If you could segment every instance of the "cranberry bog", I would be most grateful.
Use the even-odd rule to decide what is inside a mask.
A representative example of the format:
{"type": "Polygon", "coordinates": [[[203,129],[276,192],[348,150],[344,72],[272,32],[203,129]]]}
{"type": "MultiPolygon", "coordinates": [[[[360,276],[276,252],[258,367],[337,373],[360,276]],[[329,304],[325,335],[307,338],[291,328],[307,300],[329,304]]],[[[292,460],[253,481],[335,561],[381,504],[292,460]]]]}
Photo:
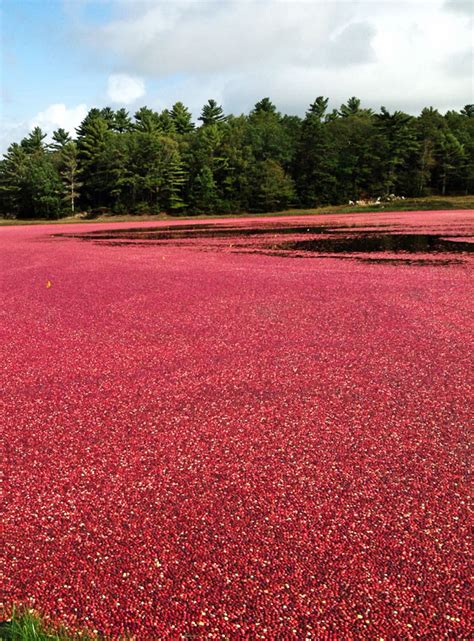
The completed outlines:
{"type": "Polygon", "coordinates": [[[166,223],[8,227],[0,230],[2,274],[1,345],[4,495],[2,585],[3,619],[10,616],[13,606],[34,609],[47,621],[89,631],[106,639],[260,639],[336,641],[468,639],[468,494],[472,324],[473,211],[387,213],[166,223]]]}

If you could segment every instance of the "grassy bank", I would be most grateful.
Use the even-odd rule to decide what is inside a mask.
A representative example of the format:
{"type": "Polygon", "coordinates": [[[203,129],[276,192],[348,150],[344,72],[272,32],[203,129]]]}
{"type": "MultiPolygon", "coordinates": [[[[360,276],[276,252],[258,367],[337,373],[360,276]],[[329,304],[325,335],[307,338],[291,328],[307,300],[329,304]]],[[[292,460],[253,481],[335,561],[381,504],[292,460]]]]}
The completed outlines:
{"type": "Polygon", "coordinates": [[[28,220],[6,219],[0,219],[0,226],[43,224],[64,224],[116,222],[135,222],[216,219],[257,217],[321,215],[326,214],[358,213],[423,210],[449,210],[453,209],[468,210],[474,210],[474,195],[466,196],[438,196],[400,200],[396,200],[392,202],[360,206],[354,205],[338,205],[307,209],[291,209],[277,212],[226,214],[221,215],[171,216],[165,214],[153,215],[102,215],[95,217],[88,215],[81,215],[74,217],[67,217],[56,220],[46,220],[34,219],[28,220]]]}
{"type": "Polygon", "coordinates": [[[53,629],[47,626],[36,613],[29,611],[25,611],[21,613],[15,611],[11,619],[4,621],[0,621],[0,641],[97,641],[98,637],[92,636],[84,632],[72,633],[63,628],[57,628],[53,629]]]}

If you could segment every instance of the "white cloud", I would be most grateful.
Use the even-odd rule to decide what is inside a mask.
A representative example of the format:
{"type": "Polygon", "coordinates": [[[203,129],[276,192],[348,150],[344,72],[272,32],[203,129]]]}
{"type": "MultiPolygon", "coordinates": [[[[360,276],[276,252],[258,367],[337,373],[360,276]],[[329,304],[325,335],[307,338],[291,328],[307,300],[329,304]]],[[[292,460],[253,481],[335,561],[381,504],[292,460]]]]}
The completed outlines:
{"type": "Polygon", "coordinates": [[[75,137],[75,130],[87,114],[88,108],[84,103],[71,108],[66,107],[64,103],[57,103],[49,106],[29,120],[10,120],[3,118],[0,122],[0,155],[5,153],[10,144],[14,142],[19,143],[34,127],[39,126],[48,136],[46,141],[51,141],[51,135],[53,131],[59,128],[63,128],[73,137],[75,137]]]}
{"type": "Polygon", "coordinates": [[[59,128],[63,128],[73,136],[75,135],[75,130],[86,116],[88,110],[86,104],[80,104],[75,107],[69,108],[63,103],[57,103],[49,106],[30,120],[28,128],[32,129],[37,126],[41,127],[46,133],[50,134],[55,130],[59,128]]]}
{"type": "MultiPolygon", "coordinates": [[[[338,106],[352,95],[359,96],[367,106],[378,108],[382,105],[415,113],[429,103],[441,109],[459,108],[472,100],[472,88],[466,75],[450,73],[454,57],[471,46],[471,30],[463,12],[467,3],[441,0],[384,0],[322,1],[304,0],[148,0],[141,2],[117,2],[112,17],[103,25],[90,25],[83,33],[89,47],[100,53],[103,61],[111,58],[133,77],[144,76],[159,83],[156,102],[150,94],[148,101],[153,106],[170,106],[176,100],[182,100],[197,114],[206,100],[212,96],[222,103],[227,112],[247,111],[260,97],[268,95],[283,112],[302,113],[315,96],[323,94],[330,97],[334,106],[338,106]],[[462,11],[446,11],[449,7],[462,11]]],[[[114,101],[125,103],[126,91],[113,92],[114,101]]]]}
{"type": "Polygon", "coordinates": [[[19,142],[28,134],[29,130],[28,123],[21,121],[13,121],[2,119],[0,121],[0,154],[4,154],[13,142],[19,142]]]}
{"type": "Polygon", "coordinates": [[[112,102],[122,104],[129,104],[134,102],[145,95],[145,84],[142,78],[121,74],[114,74],[108,77],[108,83],[107,96],[112,102]]]}
{"type": "Polygon", "coordinates": [[[450,10],[459,12],[463,13],[472,18],[474,17],[474,9],[472,3],[468,0],[446,0],[445,7],[450,10]]]}
{"type": "Polygon", "coordinates": [[[310,64],[318,64],[316,46],[329,41],[330,34],[339,26],[349,23],[358,3],[298,2],[280,2],[273,0],[231,0],[227,2],[212,0],[197,2],[178,0],[174,2],[155,2],[126,4],[121,17],[89,33],[92,43],[107,49],[139,73],[161,76],[177,73],[228,72],[250,68],[258,64],[299,62],[307,65],[308,52],[315,52],[310,64]]]}

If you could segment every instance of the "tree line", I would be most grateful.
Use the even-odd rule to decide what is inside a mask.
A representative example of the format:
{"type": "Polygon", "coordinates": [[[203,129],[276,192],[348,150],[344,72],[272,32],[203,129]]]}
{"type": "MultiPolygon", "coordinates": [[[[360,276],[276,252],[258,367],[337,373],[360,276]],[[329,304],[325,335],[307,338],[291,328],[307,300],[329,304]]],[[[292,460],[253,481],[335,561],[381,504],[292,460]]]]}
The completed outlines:
{"type": "Polygon", "coordinates": [[[22,218],[57,218],[80,211],[90,212],[196,214],[276,211],[290,207],[312,207],[392,194],[409,197],[437,194],[466,194],[474,192],[474,105],[467,105],[460,111],[449,111],[444,115],[432,107],[426,107],[417,118],[398,110],[391,113],[383,107],[378,113],[362,107],[359,98],[351,98],[337,110],[328,111],[328,99],[320,95],[309,107],[304,117],[280,114],[269,98],[260,99],[248,115],[225,115],[221,106],[211,99],[203,106],[197,127],[188,109],[181,101],[160,112],[143,106],[132,116],[124,109],[92,108],[77,129],[75,140],[62,127],[53,132],[51,143],[46,143],[46,134],[37,126],[20,143],[11,144],[0,163],[0,215],[22,218]]]}

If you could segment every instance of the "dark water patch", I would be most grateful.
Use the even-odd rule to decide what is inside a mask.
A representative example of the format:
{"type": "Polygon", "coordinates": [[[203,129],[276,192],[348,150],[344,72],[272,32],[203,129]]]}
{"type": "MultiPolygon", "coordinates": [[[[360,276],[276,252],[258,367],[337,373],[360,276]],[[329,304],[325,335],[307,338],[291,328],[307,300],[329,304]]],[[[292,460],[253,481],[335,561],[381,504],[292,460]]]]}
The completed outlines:
{"type": "MultiPolygon", "coordinates": [[[[282,235],[308,234],[315,235],[329,232],[328,227],[316,226],[307,227],[303,226],[281,227],[218,227],[214,225],[197,225],[193,226],[149,228],[141,229],[133,228],[107,231],[101,230],[90,232],[69,234],[67,233],[57,234],[53,236],[87,240],[111,240],[123,238],[129,240],[137,239],[144,240],[178,240],[184,238],[188,239],[242,237],[271,235],[275,236],[282,235]]],[[[335,229],[331,233],[337,233],[335,229]]]]}
{"type": "Polygon", "coordinates": [[[370,263],[391,264],[395,265],[399,264],[408,265],[428,265],[432,266],[445,265],[459,265],[465,262],[461,259],[449,259],[439,258],[435,259],[413,258],[371,258],[355,257],[359,262],[370,263]]]}
{"type": "Polygon", "coordinates": [[[380,252],[395,253],[402,252],[423,254],[436,252],[441,253],[462,253],[466,252],[470,253],[474,251],[474,243],[451,240],[447,240],[435,235],[425,234],[369,234],[339,237],[319,238],[300,240],[280,244],[276,249],[317,253],[365,253],[380,252]]]}
{"type": "Polygon", "coordinates": [[[432,259],[424,258],[398,258],[368,257],[353,255],[343,255],[325,254],[304,252],[298,253],[287,251],[243,250],[234,253],[247,254],[254,254],[291,259],[329,259],[354,261],[369,264],[406,265],[420,266],[424,265],[429,266],[438,266],[461,265],[466,262],[462,259],[458,259],[436,258],[432,259]]]}
{"type": "Polygon", "coordinates": [[[188,248],[198,251],[229,251],[233,253],[257,253],[274,256],[297,257],[329,257],[379,263],[426,265],[454,264],[464,261],[445,258],[446,254],[466,255],[474,252],[474,243],[468,242],[466,232],[447,235],[446,231],[435,233],[420,233],[411,229],[411,233],[398,233],[398,229],[367,229],[363,226],[358,227],[341,225],[328,226],[308,225],[263,224],[248,226],[206,224],[200,225],[193,224],[180,226],[138,227],[75,233],[64,233],[53,235],[62,239],[71,238],[111,247],[137,246],[144,247],[154,246],[188,248]]]}
{"type": "Polygon", "coordinates": [[[111,236],[115,237],[123,235],[147,233],[148,232],[171,231],[175,230],[190,231],[215,227],[215,225],[210,224],[195,225],[169,226],[141,227],[132,227],[112,229],[104,229],[89,231],[70,233],[66,232],[55,234],[52,236],[60,237],[85,238],[101,236],[111,236]]]}
{"type": "Polygon", "coordinates": [[[179,242],[171,244],[165,241],[151,241],[129,240],[128,239],[122,240],[101,240],[95,239],[91,242],[95,245],[100,246],[125,246],[150,247],[159,246],[164,247],[168,246],[177,247],[195,247],[195,244],[191,242],[179,242]]]}

